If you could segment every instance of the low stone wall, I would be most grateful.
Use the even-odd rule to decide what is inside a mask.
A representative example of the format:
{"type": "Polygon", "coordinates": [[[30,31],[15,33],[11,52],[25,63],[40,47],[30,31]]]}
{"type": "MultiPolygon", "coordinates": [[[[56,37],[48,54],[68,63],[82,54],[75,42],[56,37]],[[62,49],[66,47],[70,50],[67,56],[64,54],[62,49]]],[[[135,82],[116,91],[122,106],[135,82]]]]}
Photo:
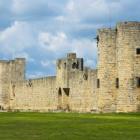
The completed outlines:
{"type": "Polygon", "coordinates": [[[28,80],[23,82],[19,82],[11,85],[11,93],[10,98],[11,102],[10,107],[12,110],[18,110],[31,111],[29,110],[36,111],[43,111],[56,110],[57,108],[57,103],[56,86],[56,77],[46,77],[48,78],[43,78],[32,80],[28,80]]]}

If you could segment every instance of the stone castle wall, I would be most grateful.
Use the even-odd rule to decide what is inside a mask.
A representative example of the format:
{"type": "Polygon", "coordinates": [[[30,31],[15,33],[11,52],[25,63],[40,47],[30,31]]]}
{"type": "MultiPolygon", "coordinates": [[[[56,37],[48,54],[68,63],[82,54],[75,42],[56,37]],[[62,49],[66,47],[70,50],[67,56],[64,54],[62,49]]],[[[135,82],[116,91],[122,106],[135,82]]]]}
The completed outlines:
{"type": "Polygon", "coordinates": [[[75,53],[70,53],[72,54],[68,54],[67,58],[57,60],[57,80],[58,98],[59,98],[58,105],[61,109],[73,111],[85,112],[89,112],[96,109],[97,110],[96,106],[97,102],[96,95],[96,83],[94,79],[96,79],[97,74],[96,70],[92,70],[84,67],[84,63],[82,58],[77,58],[75,53]]]}
{"type": "Polygon", "coordinates": [[[15,110],[30,111],[52,111],[57,109],[57,103],[56,86],[56,77],[48,77],[46,78],[34,79],[30,80],[22,81],[14,83],[10,86],[12,87],[11,90],[10,98],[11,102],[10,106],[11,110],[15,110]]]}
{"type": "Polygon", "coordinates": [[[17,82],[25,79],[25,59],[20,58],[16,58],[15,60],[6,61],[2,60],[0,62],[0,109],[7,109],[9,108],[10,100],[9,96],[10,90],[10,86],[9,86],[11,82],[15,82],[15,81],[17,82]]]}
{"type": "Polygon", "coordinates": [[[0,60],[0,110],[4,110],[37,111],[62,111],[85,112],[135,112],[140,111],[140,22],[123,22],[117,24],[116,28],[112,29],[108,28],[98,30],[97,42],[98,50],[98,65],[97,70],[95,70],[85,67],[83,58],[77,58],[76,53],[69,53],[66,58],[58,59],[56,65],[56,69],[57,73],[55,77],[50,77],[27,80],[25,80],[25,59],[19,58],[14,59],[16,60],[4,61],[0,60]]]}
{"type": "Polygon", "coordinates": [[[71,72],[70,85],[71,89],[70,94],[70,107],[72,111],[81,112],[89,112],[93,111],[96,112],[98,110],[97,105],[97,96],[98,98],[96,91],[96,81],[93,79],[97,79],[97,72],[98,71],[94,70],[87,69],[87,70],[79,72],[80,71],[72,73],[71,72]]]}
{"type": "Polygon", "coordinates": [[[0,108],[3,109],[7,109],[9,105],[9,84],[8,86],[9,80],[9,74],[8,67],[8,63],[5,63],[5,61],[1,61],[0,64],[0,108]]]}
{"type": "Polygon", "coordinates": [[[10,109],[12,110],[29,111],[55,111],[59,110],[68,111],[89,112],[93,110],[93,111],[97,111],[96,85],[96,84],[95,80],[97,75],[97,71],[96,70],[92,70],[88,68],[85,68],[83,63],[83,59],[79,58],[77,58],[75,53],[70,53],[72,54],[68,54],[67,58],[59,59],[57,63],[57,76],[55,77],[49,77],[37,79],[26,80],[15,82],[11,82],[10,87],[10,109]]]}

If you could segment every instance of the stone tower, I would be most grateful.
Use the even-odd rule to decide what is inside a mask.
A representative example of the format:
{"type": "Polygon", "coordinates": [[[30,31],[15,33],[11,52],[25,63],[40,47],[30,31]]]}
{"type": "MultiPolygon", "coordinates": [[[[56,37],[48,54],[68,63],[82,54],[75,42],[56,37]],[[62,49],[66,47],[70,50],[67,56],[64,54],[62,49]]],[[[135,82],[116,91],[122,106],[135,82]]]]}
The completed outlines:
{"type": "Polygon", "coordinates": [[[106,112],[116,112],[114,111],[123,112],[132,112],[140,110],[140,55],[140,22],[120,22],[122,23],[118,23],[116,28],[112,29],[100,29],[98,32],[98,48],[99,52],[98,71],[97,77],[98,77],[97,81],[98,89],[97,91],[99,95],[98,102],[99,111],[106,112]]]}
{"type": "Polygon", "coordinates": [[[98,76],[97,83],[97,91],[99,95],[98,96],[98,103],[99,111],[104,112],[114,112],[116,109],[116,98],[117,90],[115,85],[116,73],[116,30],[114,29],[101,29],[99,30],[98,31],[98,69],[98,73],[97,78],[98,76]]]}
{"type": "Polygon", "coordinates": [[[25,80],[25,59],[21,58],[16,58],[15,60],[7,61],[6,60],[0,61],[0,110],[7,109],[9,109],[10,103],[10,84],[12,83],[14,87],[14,82],[22,81],[25,80]]]}
{"type": "Polygon", "coordinates": [[[140,65],[140,22],[124,22],[122,23],[118,23],[117,26],[117,67],[119,82],[119,89],[117,101],[117,111],[120,112],[132,112],[140,110],[140,65]]]}
{"type": "Polygon", "coordinates": [[[57,74],[56,78],[57,82],[56,81],[57,85],[58,101],[58,108],[63,109],[67,109],[69,106],[69,95],[70,93],[69,80],[72,72],[81,70],[82,72],[83,68],[83,59],[81,58],[77,58],[75,53],[69,53],[68,55],[67,53],[67,58],[62,59],[58,59],[57,62],[57,74]]]}

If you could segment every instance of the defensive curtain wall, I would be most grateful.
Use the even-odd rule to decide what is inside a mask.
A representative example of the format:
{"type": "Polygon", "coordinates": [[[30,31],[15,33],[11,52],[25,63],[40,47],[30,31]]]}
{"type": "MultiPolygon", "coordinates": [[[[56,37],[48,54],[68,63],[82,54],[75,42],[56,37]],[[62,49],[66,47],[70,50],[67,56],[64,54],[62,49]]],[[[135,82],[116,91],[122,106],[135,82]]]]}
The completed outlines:
{"type": "Polygon", "coordinates": [[[25,59],[21,58],[17,58],[14,60],[0,60],[0,110],[23,111],[40,111],[44,112],[49,111],[62,111],[85,112],[136,112],[140,111],[140,22],[122,22],[117,24],[116,28],[109,28],[99,29],[97,35],[98,59],[97,69],[93,69],[85,67],[83,58],[77,58],[76,53],[69,53],[66,58],[58,59],[56,65],[56,76],[45,77],[41,78],[26,80],[25,77],[25,59]]]}

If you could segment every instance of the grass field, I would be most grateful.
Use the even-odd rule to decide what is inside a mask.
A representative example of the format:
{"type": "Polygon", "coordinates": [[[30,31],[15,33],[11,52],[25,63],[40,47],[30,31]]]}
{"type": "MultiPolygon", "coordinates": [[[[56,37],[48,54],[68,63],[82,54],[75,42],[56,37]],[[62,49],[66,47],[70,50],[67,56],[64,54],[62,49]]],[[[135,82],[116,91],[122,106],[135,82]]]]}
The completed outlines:
{"type": "Polygon", "coordinates": [[[65,113],[0,113],[0,140],[140,140],[140,113],[128,114],[99,114],[101,115],[95,114],[87,114],[65,113]]]}

